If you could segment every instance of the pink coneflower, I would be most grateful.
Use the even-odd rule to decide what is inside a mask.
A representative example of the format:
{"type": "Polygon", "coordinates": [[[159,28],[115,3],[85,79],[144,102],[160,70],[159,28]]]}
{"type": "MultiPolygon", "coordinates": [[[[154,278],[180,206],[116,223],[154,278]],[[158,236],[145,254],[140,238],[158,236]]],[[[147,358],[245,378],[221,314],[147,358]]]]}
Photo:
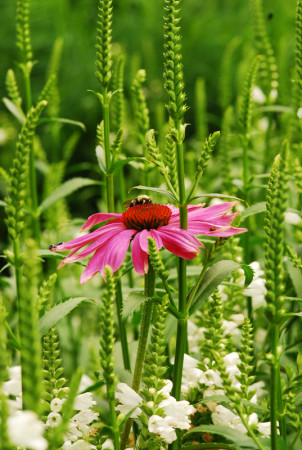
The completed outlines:
{"type": "Polygon", "coordinates": [[[84,283],[90,279],[99,271],[104,278],[104,269],[106,265],[111,266],[114,273],[121,266],[131,241],[132,259],[135,270],[140,274],[148,273],[148,236],[152,237],[155,241],[158,249],[164,247],[169,251],[180,257],[189,260],[193,259],[199,252],[199,248],[204,246],[194,235],[201,235],[227,237],[245,232],[246,228],[235,228],[230,225],[238,213],[226,215],[236,202],[225,202],[214,206],[203,208],[203,204],[188,207],[188,230],[181,229],[179,225],[179,209],[172,205],[154,204],[144,204],[132,206],[121,214],[113,213],[98,213],[90,216],[83,226],[82,231],[88,230],[97,224],[110,220],[105,225],[90,233],[72,240],[66,243],[51,246],[51,251],[72,250],[68,257],[64,258],[58,269],[68,263],[75,262],[93,254],[86,268],[81,277],[81,283],[84,283]],[[77,253],[81,249],[88,244],[91,244],[82,251],[77,253]]]}

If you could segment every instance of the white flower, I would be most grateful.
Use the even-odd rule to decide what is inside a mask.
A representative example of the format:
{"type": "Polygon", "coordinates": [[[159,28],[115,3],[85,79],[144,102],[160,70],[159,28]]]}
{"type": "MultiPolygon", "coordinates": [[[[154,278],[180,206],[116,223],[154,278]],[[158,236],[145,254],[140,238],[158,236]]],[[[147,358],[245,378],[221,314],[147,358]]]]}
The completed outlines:
{"type": "Polygon", "coordinates": [[[271,101],[275,101],[277,99],[278,95],[278,90],[276,89],[272,89],[269,94],[269,98],[271,101]]]}
{"type": "MultiPolygon", "coordinates": [[[[237,430],[243,433],[247,432],[246,428],[243,424],[240,417],[235,414],[231,411],[219,404],[215,409],[215,410],[212,414],[212,420],[214,425],[221,425],[228,426],[237,430]]],[[[258,424],[258,417],[256,413],[252,413],[248,419],[248,425],[258,424]]]]}
{"type": "MultiPolygon", "coordinates": [[[[225,395],[225,394],[224,390],[220,389],[214,390],[210,389],[206,389],[205,391],[204,389],[203,396],[205,398],[210,397],[216,395],[225,395]]],[[[217,403],[213,401],[210,401],[206,403],[207,408],[212,412],[214,412],[217,406],[217,403]]]]}
{"type": "Polygon", "coordinates": [[[72,422],[78,425],[82,425],[82,424],[86,425],[90,424],[94,421],[98,419],[98,413],[95,412],[90,410],[90,409],[81,410],[81,411],[72,417],[72,422]]]}
{"type": "Polygon", "coordinates": [[[262,434],[266,436],[270,436],[271,432],[271,424],[270,422],[267,422],[263,423],[259,423],[258,426],[258,431],[262,434]]]}
{"type": "Polygon", "coordinates": [[[43,436],[45,425],[40,421],[35,413],[31,411],[17,411],[14,415],[9,417],[7,421],[8,432],[11,441],[14,445],[24,447],[28,447],[34,450],[44,450],[47,448],[48,444],[46,440],[43,436]]]}
{"type": "Polygon", "coordinates": [[[101,449],[104,450],[114,450],[114,445],[112,440],[110,439],[108,439],[102,444],[101,449]]]}
{"type": "Polygon", "coordinates": [[[10,415],[12,415],[17,411],[22,409],[22,399],[19,395],[18,397],[17,395],[16,400],[7,399],[7,403],[9,407],[10,415]]]}
{"type": "Polygon", "coordinates": [[[186,400],[178,401],[173,397],[171,396],[167,399],[166,399],[159,403],[158,407],[164,409],[165,417],[170,425],[180,429],[189,429],[191,421],[189,417],[193,413],[197,410],[186,400]]]}
{"type": "Polygon", "coordinates": [[[149,418],[148,425],[148,429],[150,433],[154,433],[161,436],[162,439],[166,442],[170,444],[171,443],[177,439],[177,437],[176,433],[174,429],[166,420],[166,418],[161,417],[157,415],[154,415],[149,418]]]}
{"type": "Polygon", "coordinates": [[[82,410],[91,408],[92,406],[96,404],[96,401],[93,400],[91,392],[87,392],[76,396],[74,404],[74,409],[77,410],[82,410]]]}
{"type": "Polygon", "coordinates": [[[297,117],[300,119],[302,119],[302,108],[299,108],[297,111],[297,117]]]}
{"type": "Polygon", "coordinates": [[[190,320],[188,320],[188,340],[190,352],[198,354],[199,352],[199,342],[204,339],[204,334],[205,328],[203,327],[198,327],[190,320]]]}
{"type": "Polygon", "coordinates": [[[77,424],[75,423],[70,422],[68,425],[68,430],[65,434],[64,436],[66,440],[69,440],[73,442],[77,440],[80,437],[82,437],[82,432],[77,428],[77,424]]]}
{"type": "Polygon", "coordinates": [[[61,411],[63,402],[62,399],[58,398],[54,398],[51,402],[50,405],[51,411],[55,412],[59,412],[61,411]]]}
{"type": "Polygon", "coordinates": [[[164,379],[165,385],[162,389],[161,388],[158,392],[158,394],[162,393],[165,398],[169,397],[169,395],[173,387],[173,384],[171,380],[167,379],[165,381],[164,379]]]}
{"type": "Polygon", "coordinates": [[[258,127],[260,131],[264,132],[268,130],[269,126],[269,121],[268,117],[261,117],[257,122],[257,127],[258,127]]]}
{"type": "Polygon", "coordinates": [[[290,212],[288,211],[284,213],[285,221],[286,223],[290,224],[295,225],[301,222],[301,216],[296,213],[290,212]]]}
{"type": "Polygon", "coordinates": [[[88,442],[85,441],[81,439],[81,440],[76,441],[75,443],[71,443],[71,441],[66,441],[62,447],[62,449],[67,450],[71,449],[74,450],[87,450],[96,449],[96,447],[88,442]]]}
{"type": "Polygon", "coordinates": [[[209,387],[214,386],[212,385],[219,387],[223,387],[222,379],[221,378],[218,372],[215,371],[211,369],[208,369],[205,373],[207,377],[207,380],[206,385],[209,387]]]}
{"type": "Polygon", "coordinates": [[[257,308],[265,303],[266,288],[265,285],[265,279],[263,278],[264,272],[260,267],[260,263],[256,261],[250,264],[250,266],[254,272],[254,277],[252,282],[247,288],[243,290],[243,294],[247,296],[252,297],[253,307],[257,308]]]}
{"type": "Polygon", "coordinates": [[[266,97],[264,93],[263,92],[260,87],[256,86],[255,85],[252,89],[252,100],[256,103],[262,104],[265,103],[266,99],[266,97]]]}
{"type": "Polygon", "coordinates": [[[85,374],[83,374],[81,378],[81,379],[79,387],[78,392],[81,392],[85,390],[92,385],[93,385],[94,382],[93,381],[90,377],[85,374]]]}
{"type": "Polygon", "coordinates": [[[60,414],[56,412],[51,412],[47,417],[46,426],[53,427],[55,427],[61,422],[62,418],[60,414]]]}
{"type": "MultiPolygon", "coordinates": [[[[121,404],[116,407],[116,409],[125,415],[127,414],[134,408],[141,404],[143,400],[138,394],[125,383],[118,383],[116,389],[116,393],[115,395],[121,404]]],[[[137,418],[142,412],[140,408],[136,408],[131,414],[130,418],[137,418]]]]}
{"type": "Polygon", "coordinates": [[[15,366],[8,368],[10,379],[2,384],[2,392],[6,395],[21,396],[22,391],[21,376],[21,366],[15,366]]]}
{"type": "Polygon", "coordinates": [[[182,384],[181,389],[182,393],[188,393],[191,388],[196,387],[200,383],[207,384],[207,379],[205,373],[201,370],[197,368],[199,361],[186,354],[185,353],[184,358],[182,384]]]}

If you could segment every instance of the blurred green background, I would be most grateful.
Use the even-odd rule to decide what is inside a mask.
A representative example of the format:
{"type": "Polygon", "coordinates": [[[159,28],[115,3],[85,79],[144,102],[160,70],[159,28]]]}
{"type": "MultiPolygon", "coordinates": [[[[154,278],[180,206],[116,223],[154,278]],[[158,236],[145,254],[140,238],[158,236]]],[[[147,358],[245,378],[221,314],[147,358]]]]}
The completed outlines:
{"type": "MultiPolygon", "coordinates": [[[[38,62],[32,73],[34,93],[38,94],[45,81],[45,73],[52,46],[57,37],[63,37],[64,45],[60,75],[61,115],[83,121],[93,133],[100,113],[100,109],[94,97],[86,90],[99,88],[94,73],[97,0],[47,0],[43,1],[31,0],[30,15],[32,41],[35,58],[38,62]]],[[[233,83],[236,83],[238,65],[253,44],[252,11],[252,2],[239,0],[182,0],[183,19],[182,23],[184,66],[184,71],[189,104],[191,108],[187,120],[193,123],[194,84],[197,77],[205,78],[208,101],[208,109],[218,123],[221,115],[218,103],[218,91],[221,63],[226,47],[235,36],[240,37],[240,44],[235,54],[233,83]]],[[[163,1],[135,0],[117,0],[112,2],[114,7],[113,26],[113,43],[119,43],[126,55],[125,79],[127,94],[133,73],[139,68],[145,68],[147,72],[147,82],[150,107],[154,106],[157,100],[163,101],[162,56],[163,1]]],[[[286,53],[290,60],[293,56],[295,5],[295,0],[265,0],[263,4],[267,21],[267,29],[277,56],[286,53]]],[[[1,97],[5,94],[4,80],[7,69],[14,68],[17,55],[15,44],[15,18],[16,2],[12,0],[3,0],[0,4],[0,46],[1,56],[0,63],[1,83],[0,87],[1,97]]]]}

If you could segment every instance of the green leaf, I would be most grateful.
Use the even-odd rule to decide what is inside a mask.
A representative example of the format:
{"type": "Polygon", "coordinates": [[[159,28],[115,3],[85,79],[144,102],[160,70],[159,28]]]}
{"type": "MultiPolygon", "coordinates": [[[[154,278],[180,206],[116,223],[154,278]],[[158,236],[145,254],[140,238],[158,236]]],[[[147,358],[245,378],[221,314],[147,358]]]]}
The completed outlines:
{"type": "Polygon", "coordinates": [[[124,318],[131,316],[137,309],[139,309],[140,305],[145,302],[148,298],[145,296],[143,291],[133,290],[128,293],[128,294],[124,299],[124,304],[122,314],[124,318]]]}
{"type": "Polygon", "coordinates": [[[266,208],[266,206],[265,202],[259,202],[246,209],[243,211],[241,216],[243,221],[246,217],[264,212],[265,212],[266,208]]]}
{"type": "Polygon", "coordinates": [[[95,150],[98,163],[99,166],[102,172],[105,174],[107,173],[106,165],[105,152],[102,146],[98,145],[95,150]]]}
{"type": "Polygon", "coordinates": [[[77,297],[75,298],[70,298],[56,305],[44,314],[39,320],[39,324],[41,335],[43,335],[60,320],[81,303],[85,301],[86,302],[96,303],[94,299],[83,297],[77,297]]]}
{"type": "Polygon", "coordinates": [[[218,425],[214,425],[208,424],[210,425],[201,425],[194,428],[188,431],[183,437],[183,439],[190,437],[191,439],[191,435],[197,433],[202,433],[207,432],[221,436],[222,436],[226,439],[235,443],[239,446],[251,449],[258,449],[258,447],[253,440],[253,439],[244,434],[239,431],[228,426],[218,425]]]}
{"type": "Polygon", "coordinates": [[[3,97],[3,102],[8,110],[9,110],[14,117],[22,124],[24,123],[26,118],[22,110],[21,110],[9,99],[5,97],[4,99],[3,97]]]}
{"type": "Polygon", "coordinates": [[[125,165],[133,161],[146,161],[146,158],[142,157],[127,157],[129,158],[121,159],[112,165],[108,171],[108,173],[113,173],[125,165]]]}
{"type": "Polygon", "coordinates": [[[207,270],[197,291],[194,298],[192,299],[192,303],[189,314],[191,315],[195,311],[200,308],[204,301],[212,294],[225,278],[231,274],[231,272],[240,267],[245,271],[246,282],[246,286],[252,281],[253,277],[253,270],[249,266],[237,263],[231,260],[222,260],[217,263],[211,267],[207,270]]]}
{"type": "Polygon", "coordinates": [[[178,450],[210,450],[214,449],[223,450],[241,450],[239,449],[241,448],[234,444],[219,443],[209,442],[210,443],[205,443],[189,445],[178,447],[178,450]]]}
{"type": "Polygon", "coordinates": [[[69,119],[57,117],[46,117],[48,118],[43,118],[39,119],[38,124],[39,125],[43,123],[62,123],[79,127],[80,128],[85,132],[86,130],[85,124],[79,121],[77,121],[69,119]]]}
{"type": "Polygon", "coordinates": [[[66,197],[81,188],[93,185],[100,185],[101,182],[92,179],[79,177],[77,178],[73,178],[65,182],[58,188],[53,191],[47,198],[43,200],[39,207],[39,213],[42,213],[59,200],[66,197]]]}
{"type": "Polygon", "coordinates": [[[175,203],[179,202],[178,201],[174,195],[169,191],[163,189],[150,187],[140,185],[132,188],[127,192],[129,192],[134,189],[136,189],[150,191],[156,192],[167,197],[175,203]]]}

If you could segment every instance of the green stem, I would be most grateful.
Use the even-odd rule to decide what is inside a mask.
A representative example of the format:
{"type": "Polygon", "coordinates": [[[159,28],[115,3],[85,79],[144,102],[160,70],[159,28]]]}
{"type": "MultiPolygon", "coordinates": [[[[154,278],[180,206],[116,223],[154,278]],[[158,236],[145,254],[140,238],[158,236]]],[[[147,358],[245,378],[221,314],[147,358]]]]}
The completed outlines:
{"type": "MultiPolygon", "coordinates": [[[[172,394],[178,401],[180,398],[184,354],[187,347],[187,314],[186,291],[186,260],[178,257],[179,297],[179,302],[178,309],[183,318],[178,320],[177,328],[176,349],[175,360],[173,374],[173,387],[172,394]]],[[[181,130],[181,124],[179,120],[175,121],[175,126],[178,136],[178,140],[176,144],[177,166],[179,197],[180,228],[187,229],[187,206],[185,203],[185,185],[184,181],[185,177],[184,166],[184,153],[183,144],[180,140],[181,130]]]]}
{"type": "MultiPolygon", "coordinates": [[[[116,298],[117,312],[119,324],[119,328],[121,339],[121,343],[123,358],[124,366],[126,370],[130,370],[130,360],[125,323],[122,319],[122,307],[123,303],[122,298],[122,292],[120,280],[117,280],[117,289],[116,298]]],[[[110,127],[109,104],[109,100],[107,88],[103,88],[103,100],[102,107],[104,126],[104,144],[106,167],[107,171],[111,165],[110,142],[110,127]]],[[[113,174],[106,173],[106,177],[107,207],[108,212],[114,212],[114,193],[113,174]]]]}
{"type": "Polygon", "coordinates": [[[206,259],[202,270],[198,278],[189,295],[188,302],[188,309],[189,311],[192,302],[200,286],[211,259],[212,253],[215,246],[213,243],[206,254],[206,259]]]}
{"type": "Polygon", "coordinates": [[[272,324],[272,358],[271,375],[270,386],[271,408],[271,432],[272,450],[278,450],[278,429],[277,425],[278,417],[278,399],[279,395],[278,392],[280,384],[279,383],[279,359],[278,355],[279,335],[279,330],[277,324],[272,324]]]}
{"type": "MultiPolygon", "coordinates": [[[[31,202],[32,216],[33,234],[38,246],[40,246],[40,227],[39,216],[37,215],[38,203],[38,199],[37,184],[35,164],[34,144],[32,144],[30,149],[29,156],[29,172],[30,190],[31,202]]],[[[32,105],[32,100],[31,81],[30,77],[31,73],[31,69],[27,65],[23,65],[22,68],[23,77],[24,77],[25,92],[26,112],[28,113],[32,105]]]]}
{"type": "Polygon", "coordinates": [[[129,351],[127,343],[127,338],[125,323],[124,321],[121,313],[123,305],[123,301],[121,281],[119,277],[116,281],[116,297],[117,311],[119,327],[121,341],[123,360],[125,369],[131,371],[131,367],[129,351]],[[126,343],[126,345],[123,345],[123,343],[126,343]]]}
{"type": "Polygon", "coordinates": [[[110,412],[111,422],[112,432],[113,436],[114,450],[120,450],[119,430],[119,426],[118,426],[115,407],[115,392],[113,389],[113,392],[108,392],[107,399],[108,399],[110,412]]]}
{"type": "MultiPolygon", "coordinates": [[[[133,376],[132,389],[136,392],[140,391],[139,390],[146,350],[149,330],[152,314],[153,304],[151,300],[147,300],[143,305],[138,344],[135,367],[133,376]]],[[[144,292],[145,296],[149,298],[153,297],[154,293],[155,285],[155,274],[151,264],[149,262],[149,268],[148,272],[145,276],[145,287],[144,292]]],[[[121,448],[125,449],[127,444],[128,438],[130,431],[132,420],[129,418],[125,425],[122,436],[121,441],[121,448]]]]}
{"type": "Polygon", "coordinates": [[[238,411],[240,417],[243,424],[248,431],[248,433],[260,450],[264,450],[264,447],[254,433],[252,429],[249,425],[247,421],[243,412],[242,411],[238,411]]]}
{"type": "Polygon", "coordinates": [[[18,238],[13,241],[14,259],[15,272],[16,284],[17,302],[18,310],[19,310],[23,292],[22,275],[20,261],[20,247],[19,240],[18,238]]]}

